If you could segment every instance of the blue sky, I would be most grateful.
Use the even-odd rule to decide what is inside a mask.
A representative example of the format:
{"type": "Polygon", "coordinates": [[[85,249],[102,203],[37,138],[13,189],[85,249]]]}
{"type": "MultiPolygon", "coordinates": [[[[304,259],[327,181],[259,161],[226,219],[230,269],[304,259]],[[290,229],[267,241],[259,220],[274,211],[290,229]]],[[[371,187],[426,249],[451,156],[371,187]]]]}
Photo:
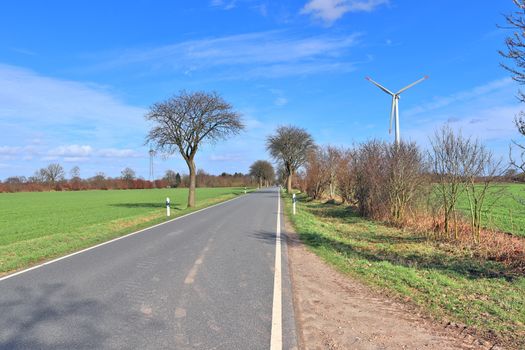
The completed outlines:
{"type": "MultiPolygon", "coordinates": [[[[485,1],[332,0],[270,1],[244,0],[166,1],[21,1],[2,3],[0,17],[0,179],[15,175],[31,175],[35,170],[52,162],[59,162],[67,170],[78,165],[84,178],[101,171],[110,176],[118,176],[124,167],[132,167],[141,176],[148,178],[149,159],[143,142],[149,127],[143,116],[152,103],[163,100],[181,90],[216,90],[243,114],[247,128],[245,132],[227,141],[204,147],[197,157],[197,166],[211,173],[246,171],[254,160],[267,158],[264,139],[280,124],[294,124],[306,128],[318,143],[346,146],[372,138],[392,140],[388,132],[390,98],[364,79],[368,75],[394,91],[427,74],[430,79],[404,93],[400,102],[401,136],[425,146],[434,129],[445,123],[483,140],[499,155],[506,157],[511,139],[520,139],[511,120],[521,107],[515,98],[517,87],[499,65],[502,60],[497,53],[508,33],[496,26],[504,23],[503,14],[514,10],[511,0],[485,1]]],[[[155,174],[159,177],[167,168],[186,173],[185,163],[176,155],[169,158],[158,157],[155,161],[155,174]]]]}

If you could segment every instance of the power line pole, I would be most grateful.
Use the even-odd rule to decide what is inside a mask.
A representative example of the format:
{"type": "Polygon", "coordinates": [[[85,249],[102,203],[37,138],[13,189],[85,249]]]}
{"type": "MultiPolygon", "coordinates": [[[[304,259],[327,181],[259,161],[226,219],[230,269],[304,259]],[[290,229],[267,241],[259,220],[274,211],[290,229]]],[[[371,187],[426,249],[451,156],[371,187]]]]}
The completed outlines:
{"type": "Polygon", "coordinates": [[[150,181],[154,181],[154,157],[156,153],[154,149],[150,147],[149,154],[150,158],[149,171],[149,179],[150,181]]]}

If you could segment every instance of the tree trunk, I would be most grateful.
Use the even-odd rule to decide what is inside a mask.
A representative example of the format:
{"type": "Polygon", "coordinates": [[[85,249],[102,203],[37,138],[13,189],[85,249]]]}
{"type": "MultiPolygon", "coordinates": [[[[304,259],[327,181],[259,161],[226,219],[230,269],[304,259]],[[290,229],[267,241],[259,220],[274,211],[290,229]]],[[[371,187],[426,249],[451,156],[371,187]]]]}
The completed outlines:
{"type": "Polygon", "coordinates": [[[196,168],[193,159],[187,161],[189,172],[190,181],[189,186],[188,203],[188,207],[195,207],[195,199],[196,177],[196,168]]]}
{"type": "Polygon", "coordinates": [[[287,177],[287,192],[290,193],[291,193],[292,189],[292,180],[293,172],[289,172],[288,176],[287,177]]]}

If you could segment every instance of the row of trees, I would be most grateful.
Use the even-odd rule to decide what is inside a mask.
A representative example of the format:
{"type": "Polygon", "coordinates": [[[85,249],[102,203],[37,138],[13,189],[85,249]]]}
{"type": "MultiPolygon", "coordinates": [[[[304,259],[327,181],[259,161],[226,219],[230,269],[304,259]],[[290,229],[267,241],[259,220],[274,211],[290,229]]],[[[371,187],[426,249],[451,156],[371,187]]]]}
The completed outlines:
{"type": "Polygon", "coordinates": [[[263,160],[258,160],[253,163],[250,167],[250,175],[257,179],[258,185],[259,187],[268,186],[272,185],[275,181],[275,172],[273,167],[271,163],[267,161],[263,160]]]}
{"type": "Polygon", "coordinates": [[[112,189],[142,189],[160,187],[164,187],[168,184],[162,179],[154,181],[148,181],[134,176],[134,171],[128,168],[122,172],[122,176],[113,178],[107,176],[101,171],[94,176],[84,179],[80,177],[79,168],[75,167],[70,171],[71,177],[66,180],[64,169],[58,164],[52,164],[47,167],[36,171],[34,175],[27,178],[23,176],[13,176],[0,183],[0,192],[43,191],[48,191],[52,190],[59,191],[71,191],[101,189],[105,190],[112,189]]]}
{"type": "MultiPolygon", "coordinates": [[[[0,183],[0,192],[43,191],[55,190],[58,191],[71,191],[100,189],[104,190],[121,189],[136,189],[189,187],[190,183],[190,175],[177,173],[172,170],[167,170],[165,174],[162,178],[150,181],[144,179],[136,176],[136,172],[132,169],[128,167],[122,170],[120,176],[112,178],[107,176],[101,172],[92,177],[86,178],[81,178],[80,173],[80,169],[77,165],[71,169],[69,173],[70,177],[66,180],[66,173],[63,167],[57,163],[53,163],[35,172],[33,176],[28,177],[22,176],[17,176],[9,177],[0,183]]],[[[250,175],[245,175],[241,173],[213,175],[209,174],[203,170],[199,169],[196,174],[196,187],[237,187],[252,186],[257,183],[257,178],[250,175]]]]}

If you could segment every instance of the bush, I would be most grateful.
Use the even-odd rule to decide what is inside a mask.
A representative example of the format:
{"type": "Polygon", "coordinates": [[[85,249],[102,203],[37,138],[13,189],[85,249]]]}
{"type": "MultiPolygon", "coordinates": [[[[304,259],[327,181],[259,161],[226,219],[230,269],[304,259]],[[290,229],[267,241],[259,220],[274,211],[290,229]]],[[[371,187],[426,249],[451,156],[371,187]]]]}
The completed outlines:
{"type": "MultiPolygon", "coordinates": [[[[364,143],[353,149],[318,148],[309,154],[304,176],[306,191],[309,196],[315,199],[319,199],[331,185],[337,184],[338,193],[343,201],[357,206],[359,213],[363,216],[381,220],[386,220],[399,224],[403,222],[407,213],[412,211],[412,206],[418,202],[426,182],[425,174],[425,166],[421,152],[415,143],[402,143],[398,145],[389,145],[383,142],[373,140],[364,143]]],[[[333,197],[334,192],[332,188],[329,195],[333,197]]]]}

